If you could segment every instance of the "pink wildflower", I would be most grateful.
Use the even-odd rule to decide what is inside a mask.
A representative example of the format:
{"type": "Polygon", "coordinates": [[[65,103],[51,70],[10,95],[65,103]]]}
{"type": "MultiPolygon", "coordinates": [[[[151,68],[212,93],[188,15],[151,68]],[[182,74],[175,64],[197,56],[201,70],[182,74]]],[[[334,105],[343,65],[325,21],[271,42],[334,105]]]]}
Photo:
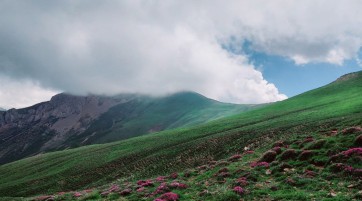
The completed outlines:
{"type": "Polygon", "coordinates": [[[238,186],[237,186],[233,188],[233,191],[238,194],[241,195],[245,194],[244,193],[244,189],[242,187],[238,186]]]}
{"type": "Polygon", "coordinates": [[[79,192],[76,192],[72,195],[75,197],[79,197],[83,195],[79,192]]]}
{"type": "Polygon", "coordinates": [[[155,194],[159,194],[164,193],[168,191],[169,191],[169,189],[166,183],[162,183],[161,185],[160,183],[160,187],[159,185],[154,193],[155,194]]]}
{"type": "Polygon", "coordinates": [[[247,154],[253,154],[255,152],[251,150],[244,152],[247,154]]]}
{"type": "Polygon", "coordinates": [[[187,185],[182,183],[176,182],[174,182],[169,185],[173,188],[176,188],[183,189],[187,188],[187,185]]]}
{"type": "Polygon", "coordinates": [[[177,175],[179,174],[175,172],[173,173],[169,176],[171,179],[177,179],[179,175],[177,175]]]}
{"type": "Polygon", "coordinates": [[[150,180],[141,180],[137,182],[137,185],[144,187],[151,186],[153,186],[153,182],[150,180]]]}
{"type": "Polygon", "coordinates": [[[164,201],[177,201],[179,199],[179,195],[175,193],[171,192],[167,192],[169,193],[166,193],[160,196],[159,199],[163,200],[164,201]]]}
{"type": "Polygon", "coordinates": [[[158,182],[162,182],[167,178],[165,176],[160,176],[156,178],[156,181],[158,182]]]}
{"type": "Polygon", "coordinates": [[[241,157],[241,155],[237,154],[232,156],[227,160],[230,161],[234,162],[240,159],[241,157]]]}
{"type": "Polygon", "coordinates": [[[354,154],[359,155],[361,155],[362,157],[362,148],[352,148],[346,151],[344,151],[340,154],[342,154],[347,157],[348,157],[354,154]]]}

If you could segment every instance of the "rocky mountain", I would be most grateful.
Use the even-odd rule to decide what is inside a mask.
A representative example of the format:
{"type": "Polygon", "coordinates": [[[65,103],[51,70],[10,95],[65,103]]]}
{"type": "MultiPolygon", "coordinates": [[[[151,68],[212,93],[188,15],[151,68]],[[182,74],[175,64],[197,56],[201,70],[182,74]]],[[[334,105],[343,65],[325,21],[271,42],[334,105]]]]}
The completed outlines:
{"type": "Polygon", "coordinates": [[[50,151],[67,149],[68,148],[89,144],[109,142],[167,129],[202,123],[215,119],[247,110],[254,106],[237,105],[221,103],[204,97],[198,94],[190,92],[185,92],[163,97],[153,97],[135,94],[124,94],[112,97],[98,96],[77,96],[66,94],[59,94],[52,97],[50,101],[37,104],[28,108],[18,109],[12,109],[0,112],[0,164],[14,161],[29,156],[50,151]]]}

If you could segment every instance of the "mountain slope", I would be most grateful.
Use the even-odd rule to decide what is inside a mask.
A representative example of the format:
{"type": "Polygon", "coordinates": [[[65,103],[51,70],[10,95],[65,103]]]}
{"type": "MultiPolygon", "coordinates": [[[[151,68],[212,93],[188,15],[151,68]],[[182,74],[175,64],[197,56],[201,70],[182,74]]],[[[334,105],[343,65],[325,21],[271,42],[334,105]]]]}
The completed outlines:
{"type": "Polygon", "coordinates": [[[111,142],[157,131],[184,126],[195,125],[229,115],[239,113],[253,108],[256,106],[248,105],[240,105],[221,103],[204,97],[198,94],[190,92],[184,92],[162,97],[152,97],[143,95],[131,94],[124,94],[112,97],[92,96],[83,97],[64,94],[60,94],[55,96],[48,102],[41,103],[28,108],[20,109],[12,109],[5,112],[0,112],[0,164],[9,162],[40,153],[97,143],[111,142]]]}
{"type": "Polygon", "coordinates": [[[21,196],[60,191],[74,190],[101,184],[120,178],[133,181],[138,178],[145,178],[168,174],[174,171],[182,171],[186,168],[190,168],[205,164],[213,160],[218,160],[239,152],[243,152],[245,146],[254,149],[267,145],[269,147],[271,142],[283,138],[287,139],[310,133],[316,135],[335,129],[342,129],[348,126],[362,125],[362,73],[358,72],[346,78],[281,102],[235,116],[218,120],[207,124],[191,128],[176,129],[102,145],[94,145],[36,156],[0,166],[0,175],[6,175],[0,178],[0,196],[21,196]]]}

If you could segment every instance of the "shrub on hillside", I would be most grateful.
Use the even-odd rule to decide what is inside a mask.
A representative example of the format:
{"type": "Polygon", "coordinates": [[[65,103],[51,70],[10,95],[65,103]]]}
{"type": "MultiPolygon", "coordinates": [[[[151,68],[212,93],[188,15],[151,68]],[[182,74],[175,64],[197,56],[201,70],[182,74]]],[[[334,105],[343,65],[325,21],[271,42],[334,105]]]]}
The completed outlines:
{"type": "Polygon", "coordinates": [[[305,161],[306,160],[310,159],[314,154],[312,151],[308,150],[306,150],[302,151],[302,152],[299,156],[299,160],[305,161]]]}
{"type": "Polygon", "coordinates": [[[167,192],[169,193],[165,193],[161,195],[158,199],[160,199],[162,201],[178,201],[179,199],[179,195],[175,193],[171,192],[167,192]]]}
{"type": "Polygon", "coordinates": [[[293,149],[287,149],[287,150],[283,152],[280,156],[280,159],[283,160],[287,160],[295,158],[297,155],[296,151],[293,149]]]}
{"type": "Polygon", "coordinates": [[[241,155],[239,154],[235,154],[237,155],[234,155],[229,158],[228,157],[228,161],[234,162],[238,161],[241,157],[241,155]]]}
{"type": "Polygon", "coordinates": [[[177,179],[179,175],[177,174],[179,173],[175,172],[173,173],[168,177],[172,179],[177,179]]]}
{"type": "Polygon", "coordinates": [[[236,185],[243,187],[247,186],[248,184],[247,178],[245,177],[241,177],[239,178],[235,181],[236,185]]]}
{"type": "Polygon", "coordinates": [[[308,145],[308,149],[313,149],[311,150],[316,149],[321,149],[324,145],[326,142],[326,140],[322,139],[317,141],[316,141],[309,146],[308,145]]]}
{"type": "Polygon", "coordinates": [[[356,127],[350,127],[343,130],[342,129],[342,134],[346,135],[349,134],[353,134],[359,132],[361,132],[362,130],[362,128],[358,126],[354,126],[356,127]]]}
{"type": "Polygon", "coordinates": [[[362,145],[362,135],[360,135],[356,137],[354,141],[354,145],[359,146],[361,147],[362,145]]]}
{"type": "Polygon", "coordinates": [[[281,154],[282,152],[282,151],[281,147],[275,147],[271,150],[277,153],[277,155],[281,154]]]}
{"type": "Polygon", "coordinates": [[[266,152],[265,152],[259,161],[262,162],[266,162],[270,163],[270,162],[274,161],[277,155],[278,154],[274,151],[270,150],[266,152]]]}
{"type": "Polygon", "coordinates": [[[245,193],[243,188],[239,186],[237,186],[233,188],[233,190],[236,194],[241,195],[243,195],[245,193]]]}
{"type": "Polygon", "coordinates": [[[285,142],[283,141],[278,141],[274,143],[272,147],[272,148],[277,147],[284,147],[285,146],[285,142]]]}

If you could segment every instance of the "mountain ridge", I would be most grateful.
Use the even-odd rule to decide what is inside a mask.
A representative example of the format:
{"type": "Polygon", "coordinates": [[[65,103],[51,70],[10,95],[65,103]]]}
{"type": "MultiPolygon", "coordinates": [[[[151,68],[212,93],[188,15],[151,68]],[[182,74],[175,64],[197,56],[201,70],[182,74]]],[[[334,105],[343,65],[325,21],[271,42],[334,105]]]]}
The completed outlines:
{"type": "Polygon", "coordinates": [[[85,96],[76,96],[64,93],[58,94],[54,96],[48,101],[25,108],[17,109],[11,109],[0,113],[0,164],[8,162],[36,154],[50,151],[59,150],[91,144],[109,142],[172,128],[201,123],[228,115],[244,111],[256,106],[239,105],[220,103],[193,92],[182,92],[162,97],[154,97],[138,94],[122,94],[110,97],[93,95],[85,96]],[[198,113],[203,114],[203,116],[198,117],[198,113]]]}

